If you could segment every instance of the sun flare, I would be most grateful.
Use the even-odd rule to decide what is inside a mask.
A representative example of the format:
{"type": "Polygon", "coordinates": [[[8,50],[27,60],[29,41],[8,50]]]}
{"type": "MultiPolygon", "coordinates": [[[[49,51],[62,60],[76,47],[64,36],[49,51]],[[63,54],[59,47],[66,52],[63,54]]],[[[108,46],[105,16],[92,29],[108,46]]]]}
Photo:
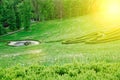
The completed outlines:
{"type": "Polygon", "coordinates": [[[110,4],[109,4],[106,9],[107,9],[106,12],[109,12],[107,13],[113,16],[114,15],[119,15],[120,13],[120,4],[115,2],[110,4]]]}
{"type": "Polygon", "coordinates": [[[120,0],[106,0],[105,2],[104,0],[101,6],[101,10],[103,13],[104,14],[107,16],[112,17],[116,18],[114,17],[120,17],[120,0]]]}

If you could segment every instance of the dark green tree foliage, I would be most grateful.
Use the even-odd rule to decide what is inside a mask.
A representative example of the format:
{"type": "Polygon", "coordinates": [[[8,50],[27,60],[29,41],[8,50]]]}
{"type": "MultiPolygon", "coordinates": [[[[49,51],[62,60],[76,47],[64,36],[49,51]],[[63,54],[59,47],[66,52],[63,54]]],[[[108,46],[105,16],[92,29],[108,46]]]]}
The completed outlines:
{"type": "Polygon", "coordinates": [[[2,21],[2,17],[3,9],[2,0],[0,0],[0,26],[2,21]]]}
{"type": "Polygon", "coordinates": [[[97,7],[96,3],[100,0],[33,0],[31,1],[32,3],[32,10],[33,8],[32,12],[33,10],[32,14],[32,18],[39,21],[42,20],[40,21],[55,19],[67,18],[76,17],[88,14],[92,12],[96,11],[97,7]]]}
{"type": "Polygon", "coordinates": [[[2,35],[6,33],[6,32],[3,26],[2,20],[3,16],[2,17],[3,13],[3,5],[2,0],[0,0],[0,35],[2,35]]]}
{"type": "Polygon", "coordinates": [[[22,25],[20,24],[22,24],[21,19],[21,13],[19,9],[19,6],[20,0],[16,0],[13,5],[14,7],[15,14],[16,20],[16,28],[19,29],[20,29],[22,25]]]}
{"type": "Polygon", "coordinates": [[[55,18],[60,19],[64,17],[64,3],[63,5],[64,1],[62,0],[54,0],[55,8],[54,7],[55,11],[55,15],[54,13],[55,17],[55,18]]]}
{"type": "Polygon", "coordinates": [[[1,17],[2,15],[1,19],[1,23],[3,26],[4,27],[8,27],[9,26],[8,22],[8,18],[9,12],[8,11],[9,9],[4,1],[2,1],[1,6],[2,10],[1,8],[2,12],[1,10],[1,17]]]}
{"type": "Polygon", "coordinates": [[[15,31],[16,29],[16,19],[15,12],[13,6],[10,6],[10,8],[8,12],[9,12],[8,18],[9,28],[10,30],[15,31]]]}
{"type": "Polygon", "coordinates": [[[2,25],[1,23],[0,25],[0,35],[2,35],[6,33],[7,33],[3,26],[2,25]]]}
{"type": "Polygon", "coordinates": [[[19,3],[20,5],[24,5],[22,4],[23,0],[0,0],[0,22],[1,28],[0,29],[2,29],[1,32],[2,30],[2,34],[5,34],[3,32],[7,33],[6,32],[5,29],[6,31],[6,27],[10,27],[8,28],[12,31],[14,31],[21,28],[22,24],[21,26],[22,22],[21,21],[22,19],[21,14],[22,16],[20,9],[21,11],[21,7],[19,7],[19,3]]]}
{"type": "Polygon", "coordinates": [[[21,16],[19,12],[17,11],[15,12],[16,18],[16,28],[19,29],[20,29],[22,25],[21,24],[21,16]]]}
{"type": "Polygon", "coordinates": [[[23,7],[23,20],[24,28],[27,32],[30,28],[30,26],[31,22],[30,24],[31,20],[31,5],[29,4],[31,4],[29,0],[24,0],[23,5],[24,9],[23,7]]]}
{"type": "Polygon", "coordinates": [[[3,27],[1,23],[0,25],[0,35],[4,34],[3,31],[3,27]]]}
{"type": "Polygon", "coordinates": [[[37,21],[43,21],[57,19],[67,18],[76,17],[84,15],[97,11],[98,6],[97,5],[98,2],[102,0],[0,0],[0,24],[1,24],[3,28],[0,29],[3,29],[7,27],[9,27],[10,30],[13,31],[20,29],[23,25],[25,30],[29,30],[30,29],[30,25],[31,19],[37,21]]]}
{"type": "Polygon", "coordinates": [[[40,0],[31,0],[32,4],[32,11],[33,15],[32,13],[32,19],[36,21],[40,21],[40,3],[39,5],[40,0]]]}

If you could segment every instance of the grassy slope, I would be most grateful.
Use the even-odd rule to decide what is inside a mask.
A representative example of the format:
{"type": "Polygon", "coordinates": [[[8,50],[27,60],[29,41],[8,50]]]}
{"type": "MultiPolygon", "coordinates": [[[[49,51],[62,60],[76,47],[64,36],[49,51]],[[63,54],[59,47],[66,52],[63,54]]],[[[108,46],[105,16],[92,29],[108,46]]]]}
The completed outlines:
{"type": "Polygon", "coordinates": [[[120,56],[119,52],[120,52],[119,46],[120,41],[116,41],[107,43],[99,44],[80,44],[82,43],[77,44],[73,44],[69,45],[61,44],[61,42],[44,43],[47,41],[51,41],[65,39],[77,37],[91,32],[98,31],[102,30],[109,29],[108,26],[111,28],[117,25],[116,23],[106,22],[101,21],[101,18],[99,21],[99,17],[87,16],[82,16],[82,17],[65,20],[57,20],[39,23],[33,24],[31,28],[31,31],[28,32],[22,31],[15,34],[3,37],[0,38],[0,39],[5,40],[9,40],[7,41],[14,40],[22,40],[29,39],[38,40],[42,42],[42,44],[35,46],[14,47],[7,46],[5,42],[0,42],[0,66],[4,68],[5,67],[9,67],[13,66],[17,64],[26,65],[38,63],[46,65],[52,65],[56,64],[60,65],[66,63],[76,62],[83,63],[93,63],[100,62],[115,63],[119,63],[120,61],[120,56]],[[15,56],[13,55],[18,54],[20,55],[15,56]],[[41,51],[42,49],[42,53],[41,51]]]}

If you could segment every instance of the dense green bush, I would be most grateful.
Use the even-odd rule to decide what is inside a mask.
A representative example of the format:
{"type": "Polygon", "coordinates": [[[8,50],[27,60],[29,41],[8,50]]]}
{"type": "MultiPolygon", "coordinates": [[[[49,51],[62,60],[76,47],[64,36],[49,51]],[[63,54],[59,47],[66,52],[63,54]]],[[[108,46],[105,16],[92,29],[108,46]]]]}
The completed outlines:
{"type": "Polygon", "coordinates": [[[27,67],[17,66],[12,68],[4,69],[0,69],[0,80],[120,80],[120,64],[118,63],[105,63],[85,64],[73,63],[75,64],[70,64],[59,66],[56,65],[52,66],[47,66],[35,65],[27,67]]]}

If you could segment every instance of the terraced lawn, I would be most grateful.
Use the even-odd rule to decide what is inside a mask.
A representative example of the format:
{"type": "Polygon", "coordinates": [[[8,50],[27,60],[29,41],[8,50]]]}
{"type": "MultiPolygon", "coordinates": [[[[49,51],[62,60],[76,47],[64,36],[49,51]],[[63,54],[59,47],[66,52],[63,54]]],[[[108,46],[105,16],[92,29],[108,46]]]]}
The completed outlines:
{"type": "Polygon", "coordinates": [[[0,43],[0,67],[2,68],[6,68],[18,65],[26,66],[34,64],[39,64],[48,66],[53,65],[62,65],[67,63],[71,63],[75,62],[87,64],[85,63],[97,63],[101,62],[108,63],[119,63],[120,61],[120,43],[119,36],[120,38],[119,20],[115,21],[108,21],[103,18],[103,21],[101,16],[96,15],[88,15],[86,16],[82,16],[78,18],[75,18],[63,20],[56,20],[44,22],[35,23],[31,25],[31,30],[27,32],[23,31],[21,31],[11,35],[0,37],[1,42],[0,43]],[[13,41],[15,40],[37,40],[41,42],[41,44],[39,45],[32,46],[12,47],[7,45],[8,41],[13,41]],[[90,44],[85,44],[87,43],[92,43],[90,44]],[[62,44],[62,43],[66,43],[67,44],[62,44]],[[105,43],[100,43],[103,42],[105,43]],[[95,43],[97,44],[92,44],[95,43]]]}

